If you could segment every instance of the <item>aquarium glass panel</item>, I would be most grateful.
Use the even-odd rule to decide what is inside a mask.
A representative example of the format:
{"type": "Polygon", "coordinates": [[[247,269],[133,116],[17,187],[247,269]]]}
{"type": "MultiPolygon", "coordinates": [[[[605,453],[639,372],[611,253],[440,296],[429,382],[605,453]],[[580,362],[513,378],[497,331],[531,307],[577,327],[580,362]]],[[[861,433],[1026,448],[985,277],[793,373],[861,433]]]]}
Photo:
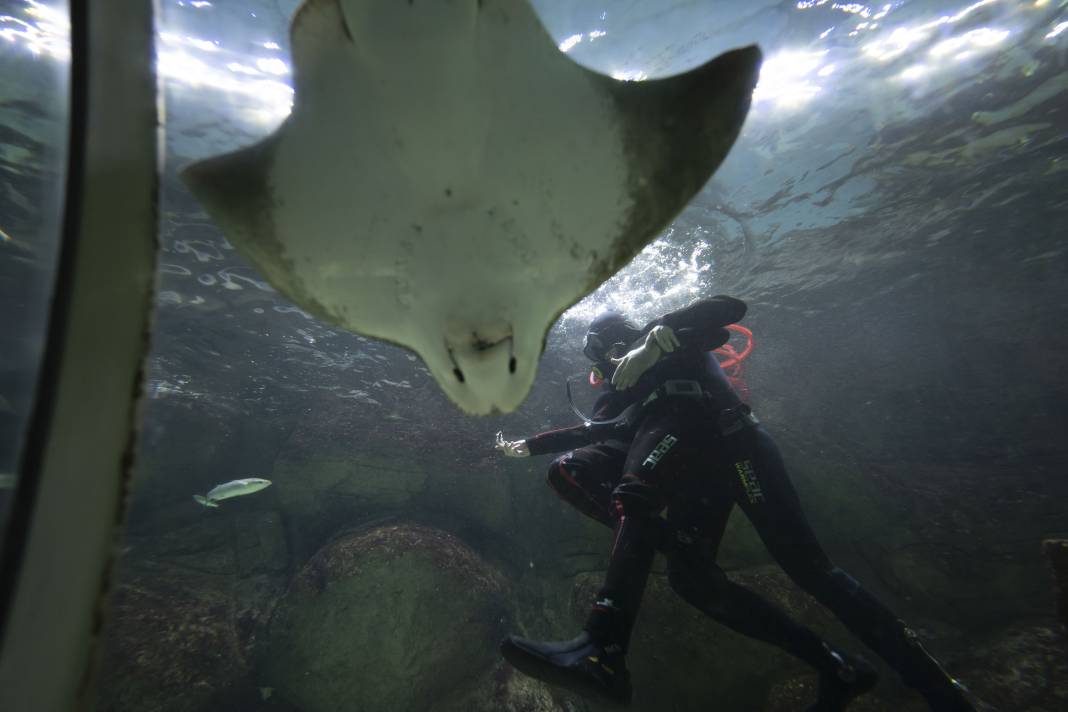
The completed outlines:
{"type": "Polygon", "coordinates": [[[62,221],[68,126],[68,89],[70,56],[68,11],[65,3],[28,0],[3,0],[0,4],[0,315],[0,505],[0,530],[6,521],[26,429],[34,404],[38,373],[48,327],[49,308],[56,268],[56,257],[62,221]]]}

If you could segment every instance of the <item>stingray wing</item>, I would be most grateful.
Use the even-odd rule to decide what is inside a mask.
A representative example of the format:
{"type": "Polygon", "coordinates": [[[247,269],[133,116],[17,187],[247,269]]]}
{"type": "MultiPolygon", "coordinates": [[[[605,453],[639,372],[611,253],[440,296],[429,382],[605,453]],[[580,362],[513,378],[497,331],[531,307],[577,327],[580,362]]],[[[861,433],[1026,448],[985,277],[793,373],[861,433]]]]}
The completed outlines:
{"type": "Polygon", "coordinates": [[[632,205],[605,274],[591,275],[596,283],[589,288],[591,292],[632,258],[657,234],[667,226],[711,178],[735,142],[747,115],[758,74],[761,57],[759,50],[753,46],[728,52],[686,73],[658,80],[630,82],[601,77],[607,91],[616,99],[623,128],[624,150],[630,170],[628,184],[632,205]]]}

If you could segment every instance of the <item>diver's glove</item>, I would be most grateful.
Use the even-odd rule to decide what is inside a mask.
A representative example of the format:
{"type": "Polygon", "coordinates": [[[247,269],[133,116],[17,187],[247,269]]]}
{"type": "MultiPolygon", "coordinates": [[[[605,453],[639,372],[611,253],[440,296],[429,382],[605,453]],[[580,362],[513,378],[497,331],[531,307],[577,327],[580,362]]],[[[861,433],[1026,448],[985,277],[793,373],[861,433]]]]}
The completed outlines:
{"type": "Polygon", "coordinates": [[[664,353],[670,353],[681,344],[673,331],[669,326],[659,325],[654,327],[646,336],[641,345],[633,349],[620,359],[612,360],[616,366],[611,383],[617,390],[624,390],[634,385],[645,372],[655,364],[664,353]]]}
{"type": "Polygon", "coordinates": [[[496,438],[495,447],[508,457],[525,457],[530,456],[530,452],[525,440],[509,441],[504,440],[502,431],[498,431],[496,438]]]}
{"type": "Polygon", "coordinates": [[[671,327],[664,325],[654,326],[647,337],[647,341],[652,338],[663,353],[671,353],[676,348],[680,346],[680,342],[671,327]]]}

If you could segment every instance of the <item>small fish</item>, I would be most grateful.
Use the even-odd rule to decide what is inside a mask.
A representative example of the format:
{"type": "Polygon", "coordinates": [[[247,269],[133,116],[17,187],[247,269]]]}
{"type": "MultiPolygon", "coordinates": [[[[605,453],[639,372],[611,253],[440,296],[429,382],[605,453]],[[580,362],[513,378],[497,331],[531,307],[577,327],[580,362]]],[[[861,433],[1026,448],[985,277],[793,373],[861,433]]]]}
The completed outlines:
{"type": "Polygon", "coordinates": [[[30,255],[34,252],[27,243],[21,240],[16,239],[0,227],[0,244],[16,250],[26,255],[30,255]]]}
{"type": "Polygon", "coordinates": [[[247,478],[232,481],[218,485],[209,491],[205,496],[193,495],[194,500],[205,507],[219,507],[219,501],[233,497],[250,494],[261,490],[272,484],[269,480],[258,478],[247,478]]]}

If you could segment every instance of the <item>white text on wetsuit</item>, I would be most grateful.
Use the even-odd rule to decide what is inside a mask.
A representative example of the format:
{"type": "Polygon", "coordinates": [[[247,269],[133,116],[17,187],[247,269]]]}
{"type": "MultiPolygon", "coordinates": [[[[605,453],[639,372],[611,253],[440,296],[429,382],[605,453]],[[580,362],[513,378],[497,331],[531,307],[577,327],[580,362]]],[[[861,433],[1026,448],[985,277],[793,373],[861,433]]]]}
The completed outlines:
{"type": "Polygon", "coordinates": [[[679,440],[674,436],[668,434],[663,438],[643,462],[643,465],[651,468],[656,466],[659,461],[673,446],[679,440]]]}

